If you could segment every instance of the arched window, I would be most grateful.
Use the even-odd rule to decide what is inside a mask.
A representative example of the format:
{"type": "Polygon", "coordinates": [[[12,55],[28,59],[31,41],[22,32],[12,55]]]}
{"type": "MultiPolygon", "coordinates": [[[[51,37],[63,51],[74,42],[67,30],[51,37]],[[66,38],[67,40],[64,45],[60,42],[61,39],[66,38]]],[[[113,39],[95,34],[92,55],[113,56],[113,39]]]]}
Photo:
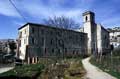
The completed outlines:
{"type": "Polygon", "coordinates": [[[85,20],[87,23],[88,18],[86,15],[85,20]]]}

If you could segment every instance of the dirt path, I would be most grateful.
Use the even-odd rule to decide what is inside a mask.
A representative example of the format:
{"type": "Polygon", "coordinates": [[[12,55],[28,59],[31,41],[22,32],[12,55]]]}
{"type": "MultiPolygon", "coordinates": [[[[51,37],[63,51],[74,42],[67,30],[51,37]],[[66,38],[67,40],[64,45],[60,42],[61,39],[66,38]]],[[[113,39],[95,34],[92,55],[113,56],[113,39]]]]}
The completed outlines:
{"type": "Polygon", "coordinates": [[[88,79],[118,79],[112,76],[107,73],[104,72],[97,67],[96,67],[89,62],[90,58],[90,57],[83,60],[82,61],[84,67],[87,72],[86,76],[87,78],[88,79]]]}
{"type": "Polygon", "coordinates": [[[3,67],[5,68],[0,68],[0,74],[8,71],[14,68],[15,67],[3,67]]]}

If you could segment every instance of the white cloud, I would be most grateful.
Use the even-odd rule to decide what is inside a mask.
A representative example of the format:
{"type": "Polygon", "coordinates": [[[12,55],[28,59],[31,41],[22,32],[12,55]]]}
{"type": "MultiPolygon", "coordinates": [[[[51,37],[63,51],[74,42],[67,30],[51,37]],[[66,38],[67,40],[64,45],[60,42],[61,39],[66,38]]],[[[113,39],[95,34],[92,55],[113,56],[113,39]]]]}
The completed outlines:
{"type": "MultiPolygon", "coordinates": [[[[84,9],[82,7],[81,9],[79,8],[76,9],[76,8],[71,9],[67,10],[64,8],[63,9],[59,8],[55,8],[55,5],[54,6],[54,7],[49,6],[41,4],[43,3],[38,1],[33,1],[31,4],[31,2],[28,4],[27,5],[28,1],[24,2],[17,2],[17,0],[14,2],[19,10],[23,13],[25,17],[29,15],[30,18],[31,17],[37,21],[36,19],[42,19],[55,16],[60,16],[64,15],[64,16],[72,18],[77,21],[79,22],[80,21],[80,17],[84,9]],[[29,14],[27,15],[24,14],[29,14]]],[[[50,4],[54,2],[54,4],[55,4],[59,5],[59,3],[55,0],[51,1],[53,0],[49,0],[50,4]]],[[[61,2],[62,4],[62,1],[61,2]]]]}
{"type": "MultiPolygon", "coordinates": [[[[62,6],[62,4],[67,3],[68,0],[64,1],[66,0],[46,0],[49,2],[44,2],[49,4],[47,5],[48,4],[43,4],[42,0],[36,0],[32,1],[26,0],[12,0],[16,7],[19,9],[23,16],[31,22],[32,22],[32,21],[37,23],[37,22],[41,23],[39,21],[45,18],[56,16],[60,16],[64,15],[64,16],[72,18],[79,23],[82,23],[82,13],[87,10],[88,10],[89,7],[93,4],[95,0],[76,0],[73,2],[77,8],[73,6],[74,7],[69,9],[64,6],[62,6]]],[[[113,10],[109,10],[109,12],[107,12],[102,8],[98,9],[100,10],[95,10],[97,16],[96,17],[97,21],[101,23],[102,21],[102,24],[108,24],[106,23],[110,24],[115,23],[119,21],[119,19],[111,19],[107,18],[113,13],[113,10]]],[[[18,17],[22,18],[21,17],[17,12],[13,6],[9,3],[9,0],[2,0],[0,3],[0,4],[2,7],[0,9],[0,14],[3,14],[7,16],[18,17]]],[[[112,8],[110,7],[106,9],[112,8]]],[[[65,5],[68,7],[70,6],[65,5]]]]}
{"type": "Polygon", "coordinates": [[[7,16],[16,17],[20,17],[18,13],[16,11],[14,7],[10,4],[9,0],[1,0],[0,5],[0,14],[7,16]]]}

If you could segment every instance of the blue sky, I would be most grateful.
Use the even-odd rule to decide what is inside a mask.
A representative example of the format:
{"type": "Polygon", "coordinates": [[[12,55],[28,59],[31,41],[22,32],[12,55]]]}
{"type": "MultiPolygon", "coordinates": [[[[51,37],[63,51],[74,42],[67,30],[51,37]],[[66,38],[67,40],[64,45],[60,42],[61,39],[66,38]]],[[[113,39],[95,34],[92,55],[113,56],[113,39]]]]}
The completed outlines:
{"type": "Polygon", "coordinates": [[[63,15],[71,18],[82,25],[82,13],[89,10],[95,12],[96,16],[96,23],[101,23],[105,28],[117,26],[120,26],[120,0],[11,0],[15,5],[20,12],[21,14],[26,20],[25,21],[11,4],[9,1],[10,0],[0,0],[0,39],[11,38],[17,38],[18,31],[17,29],[23,25],[28,22],[39,23],[43,23],[43,19],[47,19],[47,18],[55,16],[59,16],[63,15]]]}

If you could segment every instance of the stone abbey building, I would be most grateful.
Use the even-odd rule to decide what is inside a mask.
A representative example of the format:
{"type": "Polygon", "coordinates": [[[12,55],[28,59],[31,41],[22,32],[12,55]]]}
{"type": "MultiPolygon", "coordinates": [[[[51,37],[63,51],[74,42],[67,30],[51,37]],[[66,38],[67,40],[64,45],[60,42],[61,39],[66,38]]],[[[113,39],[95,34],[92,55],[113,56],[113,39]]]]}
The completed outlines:
{"type": "Polygon", "coordinates": [[[63,57],[80,56],[81,54],[85,54],[87,51],[87,35],[86,33],[78,32],[70,30],[69,30],[58,28],[42,25],[38,24],[28,23],[27,24],[20,28],[19,29],[19,57],[22,59],[26,59],[31,60],[28,62],[33,62],[31,63],[37,62],[37,58],[42,57],[63,57]],[[83,52],[85,53],[82,53],[83,52]]]}
{"type": "Polygon", "coordinates": [[[108,52],[109,47],[109,32],[100,25],[96,24],[95,21],[95,16],[93,12],[88,11],[84,13],[83,14],[83,27],[82,32],[70,30],[60,28],[52,27],[44,25],[31,23],[28,23],[18,29],[19,31],[18,48],[18,57],[23,60],[25,60],[29,63],[35,63],[37,62],[39,57],[74,57],[72,56],[76,57],[76,56],[92,54],[97,53],[108,52]]]}

